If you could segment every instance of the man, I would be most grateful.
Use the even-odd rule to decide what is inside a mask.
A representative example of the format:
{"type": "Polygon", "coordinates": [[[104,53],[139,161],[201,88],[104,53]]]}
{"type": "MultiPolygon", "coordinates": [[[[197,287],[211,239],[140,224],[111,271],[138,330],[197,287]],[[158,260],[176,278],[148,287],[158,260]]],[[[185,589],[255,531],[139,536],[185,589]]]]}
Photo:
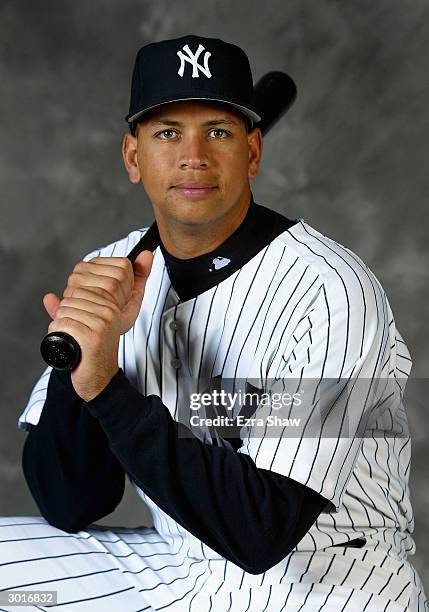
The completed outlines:
{"type": "Polygon", "coordinates": [[[143,183],[156,215],[154,254],[145,242],[133,265],[127,256],[147,230],[132,231],[127,237],[90,254],[75,266],[62,297],[47,293],[43,303],[53,320],[48,331],[71,333],[81,346],[82,359],[72,373],[48,369],[41,377],[19,422],[29,429],[22,462],[27,481],[44,519],[3,520],[1,588],[56,590],[63,610],[153,610],[234,611],[291,610],[398,611],[428,609],[419,578],[406,557],[414,551],[408,484],[410,445],[402,396],[411,361],[384,292],[376,278],[356,255],[300,220],[292,221],[254,202],[249,181],[257,175],[262,149],[259,109],[252,104],[252,76],[243,50],[217,39],[189,36],[144,46],[137,55],[128,120],[132,131],[123,138],[123,157],[131,183],[143,183]],[[112,511],[123,497],[125,472],[153,515],[154,528],[103,529],[92,524],[112,511]],[[192,398],[201,417],[225,411],[231,423],[221,431],[203,417],[196,425],[188,412],[192,398]],[[216,385],[231,384],[230,405],[216,403],[216,385]],[[240,383],[257,398],[256,405],[237,400],[240,383]]]}

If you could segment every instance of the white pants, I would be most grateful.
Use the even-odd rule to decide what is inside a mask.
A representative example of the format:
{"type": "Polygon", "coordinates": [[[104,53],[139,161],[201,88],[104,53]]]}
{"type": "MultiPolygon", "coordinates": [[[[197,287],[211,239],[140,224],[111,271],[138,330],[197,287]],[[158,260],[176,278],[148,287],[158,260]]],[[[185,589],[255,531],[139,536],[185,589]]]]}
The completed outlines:
{"type": "Polygon", "coordinates": [[[50,606],[40,604],[20,607],[0,605],[0,611],[15,612],[19,610],[63,610],[69,612],[128,612],[168,610],[172,612],[278,612],[383,612],[427,612],[423,591],[420,599],[408,608],[371,593],[335,586],[316,584],[268,584],[255,588],[231,591],[227,596],[202,587],[210,584],[210,561],[197,559],[187,555],[185,550],[175,550],[152,528],[114,528],[95,526],[74,534],[69,534],[51,526],[40,517],[2,517],[0,521],[0,590],[57,591],[57,606],[50,606]]]}

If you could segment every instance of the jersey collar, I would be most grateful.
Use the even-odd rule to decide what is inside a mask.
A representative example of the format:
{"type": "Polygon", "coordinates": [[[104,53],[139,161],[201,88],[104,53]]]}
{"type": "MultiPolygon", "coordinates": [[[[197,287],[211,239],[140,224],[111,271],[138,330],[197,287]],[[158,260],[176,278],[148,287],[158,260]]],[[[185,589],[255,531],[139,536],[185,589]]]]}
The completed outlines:
{"type": "Polygon", "coordinates": [[[160,239],[160,248],[164,258],[167,271],[172,285],[182,302],[191,299],[218,284],[235,272],[249,261],[276,237],[295,224],[298,220],[291,220],[273,210],[269,209],[254,202],[253,194],[251,194],[250,204],[246,215],[239,227],[221,244],[210,252],[188,259],[180,259],[170,254],[160,239]]]}

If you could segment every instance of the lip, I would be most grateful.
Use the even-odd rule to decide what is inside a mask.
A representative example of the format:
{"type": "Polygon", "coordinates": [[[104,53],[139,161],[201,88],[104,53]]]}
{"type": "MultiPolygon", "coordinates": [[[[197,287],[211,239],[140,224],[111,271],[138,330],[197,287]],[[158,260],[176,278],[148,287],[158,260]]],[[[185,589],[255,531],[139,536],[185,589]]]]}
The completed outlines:
{"type": "Polygon", "coordinates": [[[177,188],[190,189],[198,189],[213,188],[216,186],[202,181],[184,181],[184,182],[173,185],[177,188]]]}
{"type": "Polygon", "coordinates": [[[174,186],[174,189],[182,195],[190,197],[199,197],[209,195],[213,190],[217,188],[216,186],[195,182],[190,182],[186,183],[180,184],[174,186]]]}

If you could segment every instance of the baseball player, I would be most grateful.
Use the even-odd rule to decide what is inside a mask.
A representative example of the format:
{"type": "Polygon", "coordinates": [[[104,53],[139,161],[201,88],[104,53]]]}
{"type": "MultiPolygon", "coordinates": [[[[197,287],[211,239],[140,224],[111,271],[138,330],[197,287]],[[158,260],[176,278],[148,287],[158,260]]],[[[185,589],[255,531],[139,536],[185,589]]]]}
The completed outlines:
{"type": "Polygon", "coordinates": [[[43,302],[52,319],[48,332],[69,332],[81,346],[82,359],[72,372],[47,368],[36,384],[19,423],[28,432],[23,455],[24,474],[43,518],[11,517],[0,520],[0,589],[39,591],[32,609],[56,608],[48,593],[56,591],[59,610],[119,611],[156,610],[207,612],[317,611],[422,611],[428,609],[421,581],[407,558],[415,549],[409,492],[410,442],[403,392],[411,367],[410,354],[396,326],[386,294],[372,272],[352,251],[320,233],[303,219],[291,220],[255,202],[249,183],[258,173],[262,149],[263,107],[254,105],[252,74],[244,51],[222,40],[191,36],[146,45],[136,55],[123,155],[130,182],[143,184],[155,212],[149,247],[146,227],[85,256],[70,274],[62,297],[47,293],[43,302]],[[113,511],[123,496],[125,474],[151,513],[154,527],[110,528],[97,526],[96,521],[113,511]],[[134,262],[126,257],[136,247],[134,262]]]}

